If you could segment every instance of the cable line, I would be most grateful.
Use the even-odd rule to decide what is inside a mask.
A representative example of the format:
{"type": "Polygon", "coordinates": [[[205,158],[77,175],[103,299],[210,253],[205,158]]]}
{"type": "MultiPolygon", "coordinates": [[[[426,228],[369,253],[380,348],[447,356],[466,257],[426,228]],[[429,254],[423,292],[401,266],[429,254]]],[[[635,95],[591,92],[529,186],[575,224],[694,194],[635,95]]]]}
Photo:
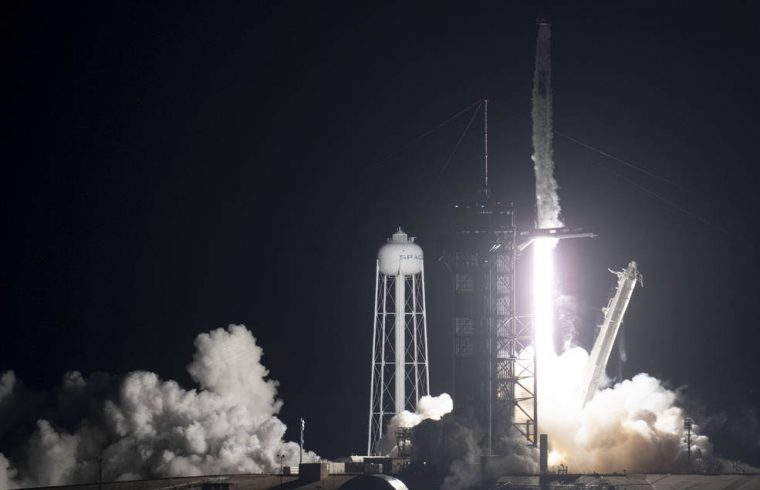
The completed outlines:
{"type": "Polygon", "coordinates": [[[735,238],[742,238],[722,226],[708,220],[700,215],[693,212],[668,199],[662,195],[645,187],[637,182],[599,162],[593,162],[593,163],[609,172],[645,193],[657,199],[683,214],[714,228],[726,234],[735,238]]]}
{"type": "Polygon", "coordinates": [[[661,181],[691,192],[696,192],[675,181],[654,173],[632,163],[631,162],[610,154],[600,149],[563,133],[555,131],[555,133],[578,145],[595,152],[601,155],[618,162],[624,165],[648,176],[661,181]]]}
{"type": "MultiPolygon", "coordinates": [[[[741,243],[752,245],[753,250],[758,248],[753,239],[746,236],[742,236],[681,206],[660,194],[645,187],[639,183],[616,171],[598,162],[593,163],[597,165],[632,185],[643,192],[648,194],[687,216],[709,226],[710,226],[732,237],[741,241],[741,243]]],[[[673,180],[656,174],[628,161],[608,153],[598,148],[563,133],[555,131],[555,133],[576,144],[635,170],[643,174],[686,191],[693,193],[703,193],[704,191],[696,191],[673,180]]]]}
{"type": "Polygon", "coordinates": [[[394,153],[381,158],[379,158],[373,161],[374,164],[385,162],[400,155],[408,148],[417,142],[432,134],[469,111],[474,107],[480,108],[483,100],[478,100],[439,123],[426,131],[411,139],[399,147],[399,150],[394,153]]]}
{"type": "Polygon", "coordinates": [[[483,105],[482,102],[475,108],[471,117],[456,143],[453,149],[447,158],[444,164],[438,172],[428,192],[427,201],[433,193],[446,169],[448,168],[456,152],[483,105]]]}

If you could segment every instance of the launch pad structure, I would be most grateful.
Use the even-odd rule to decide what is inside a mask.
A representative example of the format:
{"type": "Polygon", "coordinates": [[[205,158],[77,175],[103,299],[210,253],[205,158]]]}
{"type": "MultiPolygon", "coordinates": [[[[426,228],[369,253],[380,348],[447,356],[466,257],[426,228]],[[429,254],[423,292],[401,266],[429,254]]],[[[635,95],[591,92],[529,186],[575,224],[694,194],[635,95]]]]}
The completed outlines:
{"type": "Polygon", "coordinates": [[[538,384],[536,335],[531,316],[519,315],[516,310],[517,287],[516,266],[519,254],[535,240],[545,238],[561,239],[591,237],[596,235],[564,227],[560,219],[556,181],[553,175],[551,69],[550,50],[550,24],[544,19],[539,19],[533,86],[533,138],[537,204],[536,229],[525,233],[517,233],[513,205],[491,198],[488,179],[488,100],[483,101],[484,115],[483,130],[483,185],[475,201],[455,205],[455,218],[444,245],[443,262],[453,274],[454,304],[454,357],[452,381],[455,414],[465,420],[474,420],[485,435],[480,442],[490,455],[504,454],[506,440],[520,436],[531,446],[538,446],[538,384]]]}
{"type": "MultiPolygon", "coordinates": [[[[596,235],[564,227],[560,219],[553,168],[550,24],[540,18],[533,86],[533,140],[536,175],[537,217],[534,230],[518,233],[513,204],[491,197],[488,178],[488,100],[482,100],[477,110],[483,109],[483,164],[482,185],[472,201],[455,204],[450,228],[443,241],[441,261],[451,273],[453,328],[452,393],[456,417],[481,435],[479,442],[488,456],[505,454],[517,438],[534,447],[539,445],[537,348],[532,316],[517,314],[516,266],[519,256],[534,240],[591,237],[596,235]]],[[[424,309],[424,274],[422,270],[422,251],[399,230],[384,248],[393,249],[389,256],[379,255],[376,283],[368,454],[378,454],[378,445],[391,418],[405,410],[413,411],[420,396],[429,394],[426,319],[424,309]],[[404,343],[407,335],[413,340],[413,348],[404,343]]]]}
{"type": "Polygon", "coordinates": [[[452,383],[453,387],[454,411],[462,420],[475,420],[485,434],[483,442],[489,453],[499,452],[500,442],[515,431],[523,436],[529,445],[537,445],[536,364],[532,349],[533,337],[528,318],[518,316],[516,312],[516,263],[518,251],[517,235],[513,205],[491,199],[485,190],[480,200],[456,205],[453,227],[446,238],[443,262],[453,275],[454,303],[454,357],[452,383]]]}
{"type": "Polygon", "coordinates": [[[583,397],[584,405],[592,399],[600,385],[611,351],[619,330],[622,324],[625,313],[637,283],[643,284],[643,278],[635,261],[631,261],[624,271],[617,272],[610,270],[618,278],[618,282],[615,293],[610,299],[607,307],[603,308],[604,318],[594,343],[584,372],[583,385],[584,392],[583,397]]]}
{"type": "Polygon", "coordinates": [[[535,240],[548,237],[556,239],[592,238],[595,234],[567,227],[517,232],[513,204],[491,199],[489,191],[481,191],[481,199],[455,205],[452,226],[445,239],[442,261],[451,274],[453,290],[453,351],[452,394],[454,401],[454,413],[462,420],[475,422],[484,435],[481,442],[491,455],[504,453],[506,439],[523,438],[528,445],[537,446],[539,425],[537,387],[538,377],[532,316],[517,313],[517,264],[522,252],[535,240]]]}

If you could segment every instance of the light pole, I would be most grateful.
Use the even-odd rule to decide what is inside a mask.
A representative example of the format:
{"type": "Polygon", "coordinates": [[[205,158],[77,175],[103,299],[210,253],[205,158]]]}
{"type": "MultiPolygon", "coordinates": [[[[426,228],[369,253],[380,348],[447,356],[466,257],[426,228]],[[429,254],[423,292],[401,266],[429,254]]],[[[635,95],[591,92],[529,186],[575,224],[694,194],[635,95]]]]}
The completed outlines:
{"type": "Polygon", "coordinates": [[[98,463],[98,490],[102,490],[102,461],[103,463],[102,456],[98,457],[97,461],[98,463]]]}
{"type": "Polygon", "coordinates": [[[689,416],[684,419],[684,428],[687,432],[687,436],[686,440],[687,446],[687,470],[691,473],[691,433],[692,429],[693,421],[689,416]]]}
{"type": "Polygon", "coordinates": [[[299,467],[303,462],[303,456],[304,438],[305,422],[303,418],[300,418],[300,437],[299,458],[299,467]]]}
{"type": "Polygon", "coordinates": [[[280,487],[284,486],[283,485],[283,479],[284,473],[283,466],[283,462],[285,455],[281,453],[277,453],[277,458],[279,459],[280,465],[280,487]]]}

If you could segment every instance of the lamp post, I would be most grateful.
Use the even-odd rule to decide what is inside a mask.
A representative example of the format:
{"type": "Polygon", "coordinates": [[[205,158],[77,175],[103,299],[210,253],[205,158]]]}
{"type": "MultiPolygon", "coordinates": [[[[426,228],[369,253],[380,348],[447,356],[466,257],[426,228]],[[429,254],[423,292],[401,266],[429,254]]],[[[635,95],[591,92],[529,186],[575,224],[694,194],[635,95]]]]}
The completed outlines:
{"type": "Polygon", "coordinates": [[[283,462],[285,455],[281,453],[277,453],[277,458],[279,459],[280,465],[280,487],[284,486],[283,485],[283,479],[284,473],[283,466],[283,462]]]}
{"type": "Polygon", "coordinates": [[[305,422],[303,418],[300,418],[300,436],[299,459],[299,467],[303,462],[303,456],[304,438],[305,422]]]}
{"type": "Polygon", "coordinates": [[[686,440],[687,446],[687,469],[690,473],[691,469],[691,436],[693,421],[689,416],[684,419],[684,428],[687,432],[687,436],[686,440]]]}

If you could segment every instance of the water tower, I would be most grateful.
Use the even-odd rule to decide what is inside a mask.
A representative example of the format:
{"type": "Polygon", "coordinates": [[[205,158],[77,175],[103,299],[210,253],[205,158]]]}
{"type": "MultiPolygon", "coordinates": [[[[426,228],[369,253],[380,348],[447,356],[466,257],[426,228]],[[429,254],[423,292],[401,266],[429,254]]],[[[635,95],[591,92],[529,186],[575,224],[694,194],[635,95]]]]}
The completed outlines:
{"type": "Polygon", "coordinates": [[[377,257],[370,401],[368,445],[368,455],[377,454],[380,450],[376,445],[382,437],[389,421],[393,416],[405,410],[414,411],[419,398],[429,394],[428,351],[425,306],[423,252],[417,243],[399,228],[379,250],[377,257]]]}

